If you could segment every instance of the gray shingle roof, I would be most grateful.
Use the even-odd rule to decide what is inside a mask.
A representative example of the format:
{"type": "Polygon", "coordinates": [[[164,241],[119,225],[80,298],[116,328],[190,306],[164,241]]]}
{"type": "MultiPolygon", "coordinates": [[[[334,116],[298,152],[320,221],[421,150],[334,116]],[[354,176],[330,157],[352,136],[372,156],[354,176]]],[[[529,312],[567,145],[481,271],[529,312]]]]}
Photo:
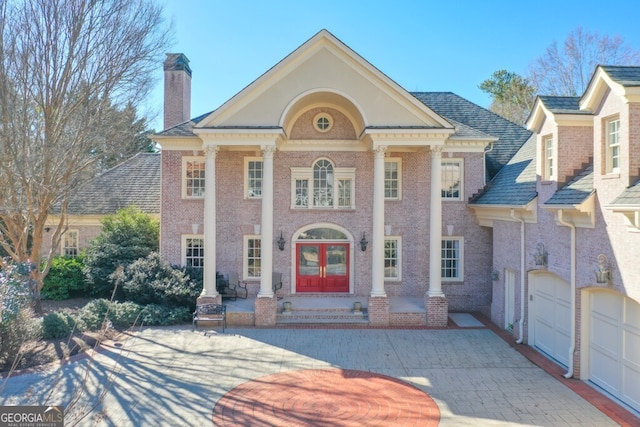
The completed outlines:
{"type": "Polygon", "coordinates": [[[640,86],[640,66],[617,66],[605,65],[600,67],[615,81],[623,86],[631,87],[636,86],[640,86]]]}
{"type": "Polygon", "coordinates": [[[69,215],[100,215],[113,214],[118,210],[133,205],[139,207],[143,212],[154,214],[160,214],[160,190],[161,184],[160,177],[161,155],[157,153],[139,153],[89,181],[78,190],[71,200],[68,209],[69,215]]]}
{"type": "Polygon", "coordinates": [[[554,195],[546,201],[545,205],[579,205],[595,192],[593,181],[593,166],[589,165],[572,179],[564,186],[554,193],[554,195]]]}
{"type": "Polygon", "coordinates": [[[164,130],[155,134],[158,136],[183,137],[194,137],[196,136],[192,131],[194,125],[202,120],[213,112],[208,112],[192,119],[164,130]]]}
{"type": "Polygon", "coordinates": [[[640,206],[640,179],[633,184],[624,191],[615,199],[613,201],[610,205],[617,206],[640,206]]]}
{"type": "Polygon", "coordinates": [[[470,204],[481,205],[504,205],[523,206],[529,203],[537,196],[536,183],[536,166],[535,159],[536,139],[533,135],[524,144],[513,157],[498,173],[488,185],[483,192],[479,194],[470,200],[470,204]]]}
{"type": "Polygon", "coordinates": [[[580,109],[579,104],[580,97],[558,96],[538,96],[539,99],[547,109],[556,114],[584,114],[589,115],[592,111],[582,110],[580,109]]]}
{"type": "Polygon", "coordinates": [[[487,153],[487,174],[489,179],[495,176],[500,169],[504,166],[531,136],[531,132],[521,126],[514,123],[451,92],[417,92],[411,94],[447,120],[454,120],[498,139],[494,144],[493,150],[487,153]]]}

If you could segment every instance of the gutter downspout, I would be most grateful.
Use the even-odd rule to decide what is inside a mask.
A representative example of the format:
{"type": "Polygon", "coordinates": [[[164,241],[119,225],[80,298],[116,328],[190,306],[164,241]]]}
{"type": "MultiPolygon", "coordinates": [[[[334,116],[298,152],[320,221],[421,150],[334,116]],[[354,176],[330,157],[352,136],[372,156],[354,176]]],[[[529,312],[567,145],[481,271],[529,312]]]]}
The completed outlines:
{"type": "Polygon", "coordinates": [[[489,147],[490,148],[483,150],[483,185],[487,185],[487,181],[486,168],[487,170],[486,163],[486,154],[490,152],[494,149],[494,142],[491,142],[489,147]]]}
{"type": "Polygon", "coordinates": [[[518,340],[515,342],[518,344],[522,344],[524,340],[524,322],[525,302],[526,296],[524,295],[525,291],[525,224],[525,220],[521,217],[516,219],[515,213],[515,209],[511,208],[510,213],[511,217],[516,221],[520,222],[521,226],[521,249],[520,272],[520,294],[521,298],[520,303],[519,336],[518,340]]]}
{"type": "Polygon", "coordinates": [[[568,379],[574,376],[574,362],[576,329],[576,252],[576,230],[575,225],[565,221],[563,218],[563,210],[559,209],[557,213],[557,222],[562,225],[570,228],[571,234],[571,270],[570,274],[571,302],[571,343],[569,351],[569,363],[568,372],[563,376],[568,379]]]}

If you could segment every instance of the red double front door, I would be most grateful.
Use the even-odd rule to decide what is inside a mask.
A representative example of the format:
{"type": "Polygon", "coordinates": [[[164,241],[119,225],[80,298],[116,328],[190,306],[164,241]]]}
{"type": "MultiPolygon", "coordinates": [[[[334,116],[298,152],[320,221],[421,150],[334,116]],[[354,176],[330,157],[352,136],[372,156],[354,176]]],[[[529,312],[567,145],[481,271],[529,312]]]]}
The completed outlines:
{"type": "Polygon", "coordinates": [[[345,243],[321,243],[298,243],[296,247],[296,291],[300,293],[309,292],[349,292],[349,244],[345,243]]]}

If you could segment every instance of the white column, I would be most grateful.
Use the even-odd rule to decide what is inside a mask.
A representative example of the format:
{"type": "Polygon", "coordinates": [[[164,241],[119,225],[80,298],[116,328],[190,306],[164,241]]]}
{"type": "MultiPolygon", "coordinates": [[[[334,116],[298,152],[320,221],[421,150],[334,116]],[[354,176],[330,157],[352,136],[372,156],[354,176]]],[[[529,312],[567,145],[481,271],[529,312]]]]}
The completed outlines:
{"type": "Polygon", "coordinates": [[[273,158],[276,146],[262,146],[263,164],[263,168],[261,224],[261,272],[260,289],[257,296],[269,298],[273,297],[272,281],[274,240],[273,233],[273,158]]]}
{"type": "Polygon", "coordinates": [[[205,146],[205,189],[204,212],[204,242],[205,246],[204,255],[204,283],[202,295],[216,297],[218,294],[216,287],[216,184],[215,180],[216,174],[216,154],[218,150],[218,146],[205,146]]]}
{"type": "Polygon", "coordinates": [[[373,224],[371,249],[372,263],[372,286],[371,297],[386,297],[384,286],[384,241],[385,237],[384,228],[384,173],[385,175],[384,162],[385,154],[387,146],[378,146],[374,148],[374,175],[373,198],[373,224]]]}
{"type": "Polygon", "coordinates": [[[442,226],[441,165],[442,151],[441,147],[431,147],[431,187],[430,210],[430,225],[429,272],[430,270],[428,297],[444,297],[441,284],[441,270],[442,226]]]}

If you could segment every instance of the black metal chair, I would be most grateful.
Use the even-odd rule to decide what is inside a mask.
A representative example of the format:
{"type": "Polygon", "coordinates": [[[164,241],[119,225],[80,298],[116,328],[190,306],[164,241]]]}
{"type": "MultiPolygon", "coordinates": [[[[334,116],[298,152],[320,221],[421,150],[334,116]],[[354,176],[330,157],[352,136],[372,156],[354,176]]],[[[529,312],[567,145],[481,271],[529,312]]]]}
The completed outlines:
{"type": "Polygon", "coordinates": [[[248,297],[248,293],[247,286],[246,282],[240,281],[237,273],[230,273],[229,275],[228,286],[230,290],[234,291],[238,298],[246,299],[248,297]]]}

